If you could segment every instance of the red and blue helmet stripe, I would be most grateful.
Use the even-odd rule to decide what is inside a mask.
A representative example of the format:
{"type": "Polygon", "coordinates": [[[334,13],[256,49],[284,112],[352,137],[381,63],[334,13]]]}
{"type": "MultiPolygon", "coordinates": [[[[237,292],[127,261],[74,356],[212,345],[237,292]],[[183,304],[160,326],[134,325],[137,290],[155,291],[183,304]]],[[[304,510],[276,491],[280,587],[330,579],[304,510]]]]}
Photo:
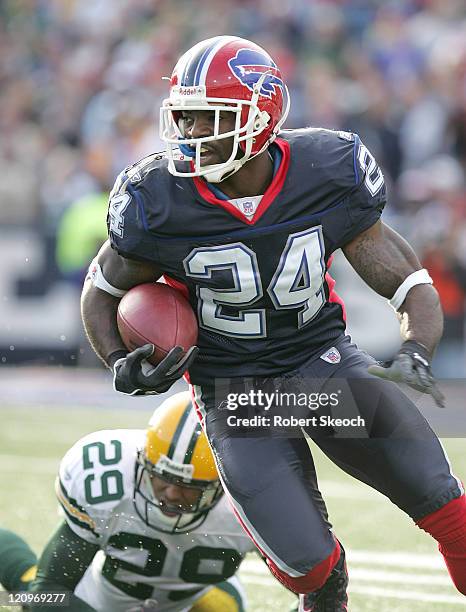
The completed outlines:
{"type": "Polygon", "coordinates": [[[216,53],[219,49],[235,39],[234,37],[219,36],[204,41],[200,44],[194,47],[189,55],[185,57],[185,64],[182,68],[182,72],[179,76],[179,85],[187,87],[205,85],[205,77],[208,69],[216,53]]]}

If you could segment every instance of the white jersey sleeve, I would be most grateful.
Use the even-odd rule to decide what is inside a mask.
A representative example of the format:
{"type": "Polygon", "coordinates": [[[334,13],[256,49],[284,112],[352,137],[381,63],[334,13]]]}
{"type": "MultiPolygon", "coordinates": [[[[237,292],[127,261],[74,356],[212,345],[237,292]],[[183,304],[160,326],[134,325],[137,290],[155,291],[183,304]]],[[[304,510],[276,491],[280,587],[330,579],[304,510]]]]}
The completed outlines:
{"type": "Polygon", "coordinates": [[[143,444],[144,430],[103,430],[88,435],[78,441],[66,454],[61,462],[56,483],[56,494],[70,528],[79,536],[89,542],[103,546],[108,538],[109,525],[116,510],[123,499],[132,495],[137,445],[143,444]]]}

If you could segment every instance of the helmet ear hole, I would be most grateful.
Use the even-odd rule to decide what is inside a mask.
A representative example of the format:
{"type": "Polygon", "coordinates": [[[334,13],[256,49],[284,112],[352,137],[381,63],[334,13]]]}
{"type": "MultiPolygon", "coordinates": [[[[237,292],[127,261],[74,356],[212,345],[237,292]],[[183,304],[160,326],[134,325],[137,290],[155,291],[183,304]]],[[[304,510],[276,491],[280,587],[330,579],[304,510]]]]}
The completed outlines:
{"type": "Polygon", "coordinates": [[[262,111],[260,116],[264,125],[268,125],[269,122],[271,118],[268,112],[266,111],[262,111]]]}
{"type": "MultiPolygon", "coordinates": [[[[263,129],[268,125],[271,118],[268,112],[266,111],[262,111],[257,117],[254,123],[253,127],[255,131],[260,130],[261,128],[263,129]]],[[[255,140],[254,138],[253,143],[255,140]]]]}

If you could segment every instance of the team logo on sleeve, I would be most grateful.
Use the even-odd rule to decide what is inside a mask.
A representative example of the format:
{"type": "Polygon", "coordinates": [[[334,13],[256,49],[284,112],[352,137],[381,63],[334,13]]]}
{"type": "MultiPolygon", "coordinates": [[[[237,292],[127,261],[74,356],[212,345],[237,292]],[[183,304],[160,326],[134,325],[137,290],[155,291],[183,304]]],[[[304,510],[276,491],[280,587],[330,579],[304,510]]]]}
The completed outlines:
{"type": "Polygon", "coordinates": [[[271,99],[277,92],[277,86],[283,91],[283,80],[278,76],[279,72],[275,64],[266,56],[258,52],[248,49],[240,49],[237,53],[235,57],[229,60],[228,64],[235,77],[245,86],[251,91],[265,72],[269,73],[265,78],[261,86],[260,95],[271,99]]]}

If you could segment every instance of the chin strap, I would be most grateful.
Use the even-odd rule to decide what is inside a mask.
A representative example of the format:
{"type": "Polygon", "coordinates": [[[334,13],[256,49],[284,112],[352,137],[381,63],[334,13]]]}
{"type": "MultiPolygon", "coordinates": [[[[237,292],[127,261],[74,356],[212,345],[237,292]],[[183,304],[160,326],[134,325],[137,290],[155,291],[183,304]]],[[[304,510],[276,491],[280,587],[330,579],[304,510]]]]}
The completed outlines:
{"type": "Polygon", "coordinates": [[[219,183],[238,171],[244,164],[253,158],[249,157],[247,158],[243,158],[239,160],[234,160],[226,169],[222,164],[207,166],[203,167],[208,170],[204,175],[205,181],[212,183],[219,183]]]}
{"type": "Polygon", "coordinates": [[[183,144],[179,144],[179,148],[181,152],[183,155],[191,158],[195,158],[196,154],[196,152],[195,147],[193,147],[189,145],[183,144]]]}

